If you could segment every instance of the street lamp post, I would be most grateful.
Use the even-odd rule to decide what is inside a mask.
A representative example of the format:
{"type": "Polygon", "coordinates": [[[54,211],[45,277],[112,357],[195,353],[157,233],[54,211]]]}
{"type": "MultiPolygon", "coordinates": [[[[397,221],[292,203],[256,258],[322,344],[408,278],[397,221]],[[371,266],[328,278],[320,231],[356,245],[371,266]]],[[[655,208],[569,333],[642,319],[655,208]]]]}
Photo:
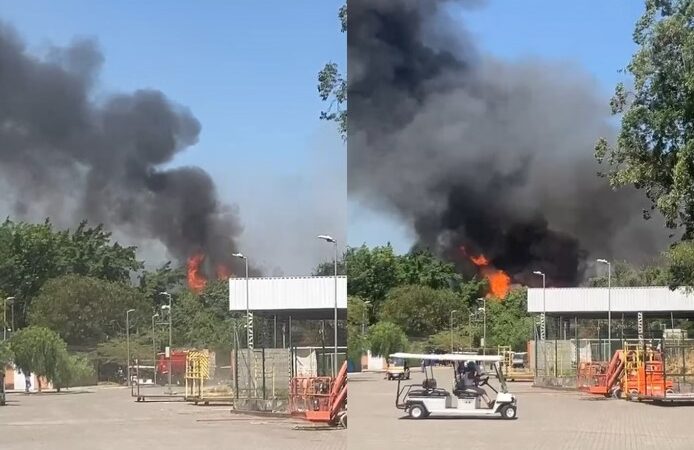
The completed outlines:
{"type": "Polygon", "coordinates": [[[453,310],[451,311],[450,312],[450,319],[449,323],[450,333],[450,340],[451,354],[454,350],[454,346],[453,329],[453,316],[457,311],[458,310],[453,310]]]}
{"type": "Polygon", "coordinates": [[[483,307],[482,308],[478,308],[478,311],[482,310],[483,314],[483,346],[482,344],[483,351],[483,355],[486,355],[486,343],[487,345],[486,336],[486,298],[482,298],[483,303],[483,307]]]}
{"type": "Polygon", "coordinates": [[[131,359],[130,357],[130,353],[129,330],[130,332],[129,315],[130,313],[135,311],[134,309],[130,309],[126,311],[126,337],[127,359],[126,369],[128,386],[132,385],[131,384],[130,363],[131,359]]]}
{"type": "Polygon", "coordinates": [[[155,323],[155,319],[159,317],[159,313],[155,313],[152,317],[152,331],[153,353],[153,358],[155,368],[154,369],[154,384],[156,385],[157,378],[156,357],[156,344],[155,323]]]}
{"type": "Polygon", "coordinates": [[[540,326],[541,330],[541,341],[545,341],[546,335],[546,276],[544,272],[538,271],[534,271],[533,274],[537,275],[542,277],[543,293],[543,311],[541,317],[541,322],[540,326]]]}
{"type": "Polygon", "coordinates": [[[608,301],[608,353],[610,359],[612,354],[611,348],[612,350],[611,335],[611,263],[605,259],[597,259],[596,262],[606,264],[608,267],[608,289],[607,293],[608,301]]]}
{"type": "Polygon", "coordinates": [[[338,305],[337,301],[338,291],[338,248],[336,239],[328,235],[319,235],[318,238],[334,244],[334,286],[335,290],[334,295],[334,344],[333,367],[333,377],[337,377],[337,361],[338,345],[337,341],[338,335],[338,305]]]}
{"type": "Polygon", "coordinates": [[[249,277],[248,258],[241,253],[234,253],[232,256],[242,259],[245,265],[246,304],[246,327],[247,349],[247,364],[248,386],[248,397],[250,397],[253,384],[251,364],[252,356],[252,351],[254,346],[253,337],[253,324],[251,318],[249,298],[249,277]]]}
{"type": "Polygon", "coordinates": [[[169,342],[168,349],[169,347],[168,370],[168,391],[170,395],[172,392],[172,358],[173,354],[172,345],[172,297],[169,293],[164,291],[159,294],[168,297],[168,305],[163,305],[161,308],[162,310],[167,309],[169,321],[169,342]]]}
{"type": "MultiPolygon", "coordinates": [[[[4,299],[3,314],[3,341],[6,341],[7,327],[6,313],[7,305],[8,302],[11,302],[12,308],[14,308],[14,303],[15,297],[8,297],[4,299]]],[[[12,329],[14,332],[14,328],[12,325],[12,329]]],[[[14,316],[14,314],[11,315],[14,316]]]]}

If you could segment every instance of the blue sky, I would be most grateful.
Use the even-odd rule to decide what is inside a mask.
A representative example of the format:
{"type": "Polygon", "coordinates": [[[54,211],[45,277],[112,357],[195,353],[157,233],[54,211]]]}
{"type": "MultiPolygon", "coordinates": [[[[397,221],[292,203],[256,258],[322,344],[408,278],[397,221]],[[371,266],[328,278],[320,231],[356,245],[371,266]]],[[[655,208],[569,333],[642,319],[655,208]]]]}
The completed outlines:
{"type": "MultiPolygon", "coordinates": [[[[507,60],[535,57],[576,65],[596,79],[604,92],[606,108],[615,83],[626,80],[618,71],[626,66],[635,48],[631,38],[635,22],[643,11],[643,2],[636,0],[585,0],[577,1],[527,0],[523,1],[505,0],[487,0],[484,5],[473,10],[457,11],[457,15],[463,27],[471,34],[479,49],[497,57],[507,60]]],[[[349,241],[351,245],[382,245],[390,241],[399,252],[407,252],[414,238],[407,226],[396,220],[362,208],[350,201],[348,212],[350,218],[349,241]]]]}
{"type": "Polygon", "coordinates": [[[322,105],[317,94],[317,73],[329,59],[345,67],[346,38],[339,30],[338,10],[341,0],[306,0],[164,1],[0,0],[0,19],[14,26],[32,53],[41,54],[50,45],[67,45],[74,37],[96,37],[105,58],[99,89],[103,93],[158,88],[174,101],[190,108],[203,125],[199,143],[175,160],[175,164],[193,164],[205,168],[217,182],[222,199],[238,206],[246,229],[242,243],[246,251],[270,269],[280,267],[287,273],[302,273],[330,256],[330,249],[315,239],[315,234],[330,233],[346,241],[345,171],[346,149],[332,126],[318,120],[322,105]]]}

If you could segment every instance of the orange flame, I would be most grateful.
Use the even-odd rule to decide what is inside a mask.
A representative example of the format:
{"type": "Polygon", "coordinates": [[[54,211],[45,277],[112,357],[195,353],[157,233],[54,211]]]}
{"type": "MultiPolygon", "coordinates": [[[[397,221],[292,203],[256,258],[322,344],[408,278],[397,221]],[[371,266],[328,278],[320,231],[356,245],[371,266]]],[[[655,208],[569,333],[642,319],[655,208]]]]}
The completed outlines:
{"type": "Polygon", "coordinates": [[[489,260],[484,255],[474,256],[468,255],[464,247],[460,247],[460,249],[478,268],[481,274],[488,280],[489,286],[489,292],[487,293],[487,297],[494,297],[504,299],[508,294],[510,290],[511,280],[510,276],[503,271],[495,268],[491,266],[489,260]]]}
{"type": "Polygon", "coordinates": [[[187,279],[189,288],[194,292],[199,294],[205,288],[207,281],[205,277],[200,271],[200,267],[205,257],[204,253],[197,253],[187,259],[187,279]]]}
{"type": "Polygon", "coordinates": [[[221,264],[217,266],[216,271],[217,277],[219,280],[223,280],[227,279],[231,277],[231,272],[228,267],[222,264],[221,264]]]}

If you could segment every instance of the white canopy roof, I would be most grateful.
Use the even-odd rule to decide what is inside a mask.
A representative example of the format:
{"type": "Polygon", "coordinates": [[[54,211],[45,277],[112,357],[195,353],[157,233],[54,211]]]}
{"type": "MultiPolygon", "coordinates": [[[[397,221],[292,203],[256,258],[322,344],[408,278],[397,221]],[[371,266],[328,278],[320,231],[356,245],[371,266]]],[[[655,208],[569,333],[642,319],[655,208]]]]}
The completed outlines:
{"type": "Polygon", "coordinates": [[[398,352],[390,355],[392,358],[415,359],[435,361],[475,361],[498,362],[502,361],[503,357],[499,355],[475,355],[453,354],[419,354],[398,352]]]}

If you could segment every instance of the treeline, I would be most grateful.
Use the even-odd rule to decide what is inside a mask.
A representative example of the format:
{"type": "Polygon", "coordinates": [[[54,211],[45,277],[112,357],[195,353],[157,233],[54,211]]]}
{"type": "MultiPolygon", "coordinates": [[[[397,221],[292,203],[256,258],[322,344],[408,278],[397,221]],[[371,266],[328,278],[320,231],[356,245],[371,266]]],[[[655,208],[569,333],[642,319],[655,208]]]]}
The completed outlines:
{"type": "MultiPolygon", "coordinates": [[[[482,343],[486,313],[486,338],[485,347],[493,349],[500,345],[509,346],[519,351],[523,351],[526,342],[534,336],[534,318],[527,314],[526,289],[513,289],[505,299],[485,298],[488,288],[486,280],[477,278],[467,279],[455,272],[453,265],[439,260],[429,252],[416,250],[404,255],[395,254],[391,245],[369,248],[365,246],[348,249],[344,256],[348,279],[348,328],[350,359],[356,362],[367,349],[381,356],[400,350],[445,352],[479,348],[482,343]]],[[[694,286],[694,243],[685,240],[673,246],[651,264],[643,266],[635,266],[617,260],[612,267],[611,286],[668,286],[672,288],[694,286]]],[[[584,286],[607,286],[607,273],[585,279],[584,286]]]]}
{"type": "Polygon", "coordinates": [[[0,227],[0,294],[6,306],[3,325],[9,338],[0,348],[2,362],[12,361],[23,371],[45,377],[57,387],[90,377],[90,371],[101,369],[101,378],[113,378],[117,372],[123,373],[126,359],[126,310],[135,310],[129,314],[131,357],[150,361],[154,358],[152,344],[153,328],[158,350],[168,345],[167,310],[160,308],[169,301],[161,292],[171,293],[173,302],[173,345],[182,347],[209,346],[231,347],[235,331],[240,326],[228,311],[228,288],[226,282],[210,282],[200,296],[187,290],[185,270],[167,263],[155,270],[144,270],[144,263],[136,258],[136,248],[122,246],[112,240],[112,235],[100,226],[90,227],[85,221],[73,230],[58,230],[47,220],[40,225],[6,220],[0,227]]]}

